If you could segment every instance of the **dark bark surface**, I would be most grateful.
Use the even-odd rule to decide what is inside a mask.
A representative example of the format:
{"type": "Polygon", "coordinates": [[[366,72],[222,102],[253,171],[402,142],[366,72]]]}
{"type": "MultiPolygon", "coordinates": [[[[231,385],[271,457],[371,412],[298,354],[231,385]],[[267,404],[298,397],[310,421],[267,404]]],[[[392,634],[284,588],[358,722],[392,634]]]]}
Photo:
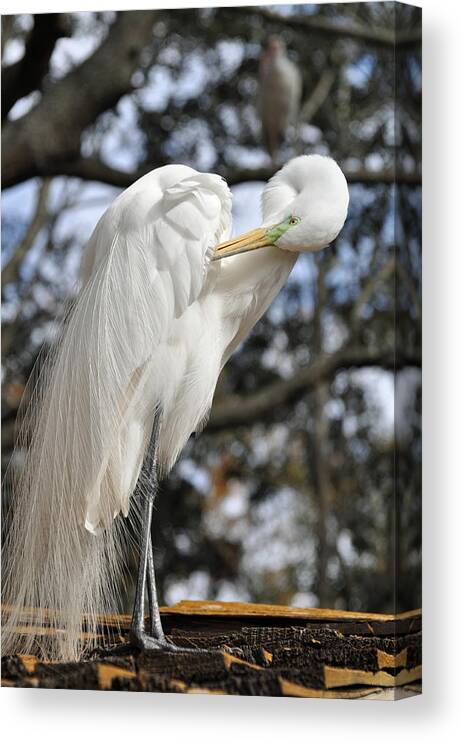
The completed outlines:
{"type": "MultiPolygon", "coordinates": [[[[396,617],[320,610],[297,610],[274,606],[259,606],[185,601],[169,609],[163,609],[163,620],[169,640],[178,647],[198,647],[208,651],[198,654],[162,651],[149,654],[136,653],[126,644],[128,617],[120,617],[120,636],[115,644],[95,651],[83,661],[76,663],[45,663],[34,657],[10,657],[3,659],[2,685],[24,687],[274,696],[353,698],[377,697],[391,699],[404,697],[421,692],[421,617],[418,611],[396,617]]],[[[114,626],[116,616],[101,622],[103,632],[114,626]]]]}
{"type": "Polygon", "coordinates": [[[2,136],[2,180],[4,189],[28,178],[62,170],[60,164],[79,157],[82,131],[102,113],[114,107],[120,98],[132,89],[132,77],[138,65],[141,52],[150,40],[156,11],[143,12],[129,11],[118,16],[105,40],[89,58],[73,69],[61,80],[56,81],[33,109],[18,120],[5,123],[2,136]]]}
{"type": "Polygon", "coordinates": [[[24,55],[19,61],[5,68],[2,72],[2,121],[6,118],[15,102],[35,90],[42,90],[44,79],[48,72],[50,59],[58,39],[62,37],[71,35],[69,19],[65,14],[49,14],[45,13],[36,15],[33,29],[26,42],[24,55]]]}

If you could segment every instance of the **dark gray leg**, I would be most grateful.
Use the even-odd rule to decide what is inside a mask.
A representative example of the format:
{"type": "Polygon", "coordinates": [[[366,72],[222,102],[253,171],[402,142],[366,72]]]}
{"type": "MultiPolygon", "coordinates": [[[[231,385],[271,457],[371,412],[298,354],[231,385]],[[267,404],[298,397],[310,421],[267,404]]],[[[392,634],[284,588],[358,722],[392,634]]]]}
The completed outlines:
{"type": "Polygon", "coordinates": [[[148,599],[150,618],[150,633],[152,637],[160,640],[165,641],[165,637],[161,621],[157,596],[155,573],[154,558],[152,538],[151,535],[150,546],[148,552],[147,575],[148,599]]]}
{"type": "Polygon", "coordinates": [[[157,418],[154,423],[148,448],[134,495],[143,497],[141,524],[140,554],[135,597],[130,634],[130,641],[143,651],[162,650],[188,652],[201,652],[205,650],[178,647],[170,643],[165,637],[161,621],[157,596],[151,530],[153,507],[158,487],[156,468],[156,448],[158,427],[157,418]],[[146,633],[144,617],[145,603],[145,585],[147,586],[150,615],[150,634],[146,633]]]}
{"type": "Polygon", "coordinates": [[[147,580],[147,573],[148,563],[152,561],[151,535],[150,535],[152,516],[153,502],[154,498],[151,493],[145,493],[144,498],[142,516],[142,528],[139,563],[135,599],[132,620],[130,635],[132,640],[138,645],[145,648],[146,643],[145,639],[151,638],[145,634],[144,618],[145,602],[145,587],[147,580]]]}
{"type": "Polygon", "coordinates": [[[151,530],[153,506],[158,487],[156,468],[156,450],[158,426],[156,418],[153,424],[153,428],[144,462],[134,494],[142,497],[142,503],[140,553],[135,597],[130,636],[132,641],[142,649],[155,649],[166,643],[160,619],[156,590],[154,564],[151,534],[151,530]],[[144,618],[145,602],[145,585],[148,589],[148,599],[150,611],[150,635],[145,632],[144,618]]]}

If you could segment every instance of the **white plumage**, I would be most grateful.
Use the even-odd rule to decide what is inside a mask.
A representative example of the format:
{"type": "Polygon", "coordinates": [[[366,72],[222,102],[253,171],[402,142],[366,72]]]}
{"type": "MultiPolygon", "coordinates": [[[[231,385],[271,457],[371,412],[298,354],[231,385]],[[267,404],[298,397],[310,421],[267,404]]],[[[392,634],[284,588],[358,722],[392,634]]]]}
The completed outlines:
{"type": "Polygon", "coordinates": [[[285,44],[279,37],[270,36],[267,47],[261,55],[259,74],[259,83],[260,112],[264,142],[273,160],[276,156],[280,145],[284,139],[290,126],[296,126],[300,108],[302,92],[302,79],[299,69],[287,56],[285,44]]]}
{"type": "Polygon", "coordinates": [[[137,504],[131,499],[141,468],[156,412],[159,417],[158,464],[161,475],[167,475],[192,432],[200,428],[209,413],[219,372],[238,343],[247,335],[286,280],[301,250],[317,250],[327,245],[339,233],[347,213],[348,194],[344,176],[332,159],[314,156],[292,160],[269,183],[263,197],[264,225],[258,242],[242,238],[216,247],[229,237],[231,225],[231,193],[220,176],[199,173],[186,166],[167,166],[149,173],[120,194],[98,222],[84,254],[81,292],[66,322],[60,342],[46,363],[41,386],[33,398],[22,439],[31,439],[24,470],[15,489],[12,522],[4,549],[4,601],[12,609],[3,630],[3,653],[41,651],[45,657],[78,659],[82,650],[80,639],[83,612],[88,630],[95,633],[97,613],[118,610],[117,586],[124,568],[126,531],[123,516],[137,517],[137,504]],[[29,606],[55,609],[50,619],[44,612],[38,626],[26,636],[15,631],[22,609],[29,606]],[[52,636],[40,629],[47,620],[57,632],[52,636]]]}

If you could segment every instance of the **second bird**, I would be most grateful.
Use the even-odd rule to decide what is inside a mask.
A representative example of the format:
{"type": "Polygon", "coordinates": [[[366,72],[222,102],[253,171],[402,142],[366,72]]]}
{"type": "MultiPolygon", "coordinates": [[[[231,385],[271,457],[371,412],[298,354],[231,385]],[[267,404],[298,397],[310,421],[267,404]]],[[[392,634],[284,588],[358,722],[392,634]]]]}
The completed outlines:
{"type": "Polygon", "coordinates": [[[298,67],[288,58],[284,42],[276,36],[271,36],[268,41],[267,47],[263,52],[260,59],[259,80],[260,85],[259,100],[263,139],[266,147],[273,161],[275,161],[280,147],[286,136],[290,126],[296,126],[301,102],[302,88],[302,79],[298,67]]]}

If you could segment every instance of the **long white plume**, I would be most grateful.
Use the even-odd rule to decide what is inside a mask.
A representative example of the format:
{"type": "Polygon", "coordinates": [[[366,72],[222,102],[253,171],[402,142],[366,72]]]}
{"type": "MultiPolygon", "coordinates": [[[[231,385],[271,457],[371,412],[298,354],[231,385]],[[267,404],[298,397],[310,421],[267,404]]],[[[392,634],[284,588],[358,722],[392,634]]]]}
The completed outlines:
{"type": "MultiPolygon", "coordinates": [[[[130,490],[135,482],[127,482],[124,466],[123,429],[139,394],[143,363],[158,336],[158,317],[153,316],[152,288],[142,245],[130,244],[116,235],[113,245],[82,291],[68,319],[56,351],[47,359],[24,422],[21,435],[23,446],[29,445],[23,470],[13,489],[12,517],[3,551],[3,602],[9,612],[3,627],[2,653],[40,651],[46,658],[77,659],[81,652],[82,613],[86,614],[86,633],[96,633],[97,613],[116,612],[118,589],[125,559],[123,553],[127,530],[120,518],[114,519],[121,509],[127,514],[130,490]],[[23,610],[30,607],[39,608],[28,633],[18,633],[17,628],[23,610]],[[43,630],[51,624],[52,631],[43,630]]],[[[142,459],[133,470],[138,474],[142,459]]]]}

